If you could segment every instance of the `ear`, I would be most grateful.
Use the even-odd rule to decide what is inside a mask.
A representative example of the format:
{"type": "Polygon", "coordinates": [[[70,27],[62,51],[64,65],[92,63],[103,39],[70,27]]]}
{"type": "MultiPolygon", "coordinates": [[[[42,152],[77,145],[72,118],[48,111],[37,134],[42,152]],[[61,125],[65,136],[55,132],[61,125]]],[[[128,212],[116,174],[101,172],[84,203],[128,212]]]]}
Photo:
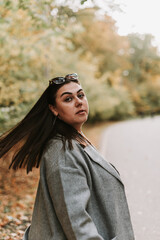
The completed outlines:
{"type": "Polygon", "coordinates": [[[55,106],[54,106],[50,104],[48,105],[50,110],[52,111],[55,116],[58,116],[58,112],[55,106]]]}

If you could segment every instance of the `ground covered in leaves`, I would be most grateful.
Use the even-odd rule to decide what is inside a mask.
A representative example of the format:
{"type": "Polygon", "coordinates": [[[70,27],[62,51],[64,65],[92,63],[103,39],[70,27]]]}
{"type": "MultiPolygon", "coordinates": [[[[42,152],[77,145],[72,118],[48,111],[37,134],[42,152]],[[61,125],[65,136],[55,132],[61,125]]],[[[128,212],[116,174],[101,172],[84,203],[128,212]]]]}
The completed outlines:
{"type": "MultiPolygon", "coordinates": [[[[31,223],[31,219],[36,192],[38,184],[39,174],[39,169],[35,169],[27,175],[24,169],[17,170],[19,171],[8,170],[9,163],[0,161],[0,240],[21,240],[25,230],[31,223]]],[[[107,123],[95,124],[97,125],[91,126],[87,125],[84,129],[85,134],[92,143],[98,148],[99,138],[104,128],[110,124],[107,123]]]]}
{"type": "Polygon", "coordinates": [[[4,166],[0,167],[0,172],[3,173],[0,177],[0,240],[17,240],[22,239],[25,230],[30,224],[33,207],[38,181],[38,171],[37,169],[28,175],[26,174],[25,170],[20,170],[16,172],[12,171],[8,171],[4,166]]]}

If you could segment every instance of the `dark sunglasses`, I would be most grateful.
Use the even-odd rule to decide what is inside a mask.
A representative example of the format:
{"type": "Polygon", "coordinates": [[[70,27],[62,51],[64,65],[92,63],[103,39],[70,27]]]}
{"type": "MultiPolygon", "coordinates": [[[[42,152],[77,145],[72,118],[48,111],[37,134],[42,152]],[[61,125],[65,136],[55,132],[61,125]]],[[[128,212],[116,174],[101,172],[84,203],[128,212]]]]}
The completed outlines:
{"type": "Polygon", "coordinates": [[[65,82],[67,80],[78,80],[78,76],[77,73],[71,73],[73,74],[68,74],[64,77],[57,77],[50,80],[49,81],[49,85],[57,84],[61,84],[65,82]]]}

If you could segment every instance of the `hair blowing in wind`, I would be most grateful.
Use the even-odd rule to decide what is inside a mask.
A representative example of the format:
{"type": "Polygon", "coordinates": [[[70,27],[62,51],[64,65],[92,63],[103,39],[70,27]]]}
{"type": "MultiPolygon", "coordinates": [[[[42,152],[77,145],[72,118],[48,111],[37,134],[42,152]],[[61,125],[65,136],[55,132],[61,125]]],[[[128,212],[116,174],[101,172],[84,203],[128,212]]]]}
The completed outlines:
{"type": "MultiPolygon", "coordinates": [[[[19,168],[27,168],[27,173],[32,170],[33,167],[39,167],[41,157],[47,142],[58,133],[65,137],[63,142],[65,147],[65,139],[69,140],[69,145],[71,149],[72,147],[71,139],[76,139],[83,145],[84,137],[77,132],[73,127],[57,118],[50,110],[48,106],[50,104],[55,105],[56,92],[57,92],[59,88],[73,80],[67,80],[66,82],[60,85],[52,85],[48,86],[39,99],[33,107],[25,117],[15,126],[0,136],[0,157],[7,162],[9,158],[10,163],[9,168],[13,168],[15,171],[19,168]]],[[[80,82],[74,80],[78,84],[80,82]]]]}

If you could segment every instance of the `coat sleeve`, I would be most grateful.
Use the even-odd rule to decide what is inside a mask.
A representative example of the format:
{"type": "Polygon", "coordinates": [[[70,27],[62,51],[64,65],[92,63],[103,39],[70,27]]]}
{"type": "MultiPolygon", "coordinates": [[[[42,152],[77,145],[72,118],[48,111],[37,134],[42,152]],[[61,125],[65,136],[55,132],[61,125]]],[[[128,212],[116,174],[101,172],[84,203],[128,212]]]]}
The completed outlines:
{"type": "Polygon", "coordinates": [[[52,167],[48,178],[48,187],[57,216],[60,222],[66,236],[68,240],[103,240],[102,236],[100,236],[95,225],[87,211],[87,205],[90,199],[90,190],[85,170],[85,160],[83,155],[80,151],[76,150],[72,151],[64,151],[60,150],[57,159],[57,164],[54,164],[54,167],[52,167]]]}

